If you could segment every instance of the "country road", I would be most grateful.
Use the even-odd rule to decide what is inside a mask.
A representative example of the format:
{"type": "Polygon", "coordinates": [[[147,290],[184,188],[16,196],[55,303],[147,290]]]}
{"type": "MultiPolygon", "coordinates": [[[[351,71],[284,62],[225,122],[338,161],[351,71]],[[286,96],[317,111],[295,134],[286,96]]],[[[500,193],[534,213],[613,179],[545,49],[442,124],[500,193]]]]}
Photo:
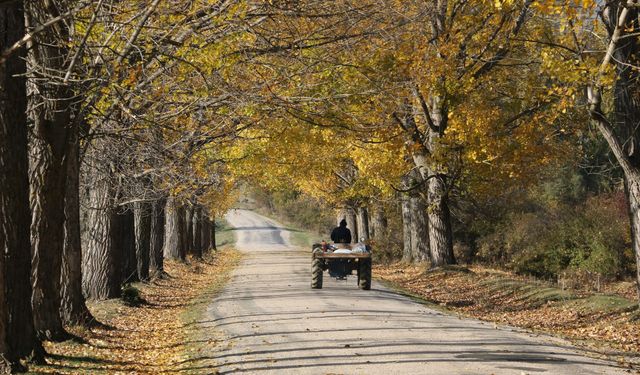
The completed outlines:
{"type": "Polygon", "coordinates": [[[235,229],[238,249],[247,254],[230,282],[208,309],[209,318],[225,338],[221,350],[213,355],[220,373],[283,374],[578,374],[622,374],[627,372],[612,365],[589,357],[562,340],[529,334],[509,328],[444,314],[417,303],[374,282],[371,291],[357,290],[355,276],[345,281],[330,280],[325,272],[324,290],[310,290],[310,249],[293,248],[288,241],[289,233],[267,218],[247,210],[232,210],[225,217],[235,229]]]}

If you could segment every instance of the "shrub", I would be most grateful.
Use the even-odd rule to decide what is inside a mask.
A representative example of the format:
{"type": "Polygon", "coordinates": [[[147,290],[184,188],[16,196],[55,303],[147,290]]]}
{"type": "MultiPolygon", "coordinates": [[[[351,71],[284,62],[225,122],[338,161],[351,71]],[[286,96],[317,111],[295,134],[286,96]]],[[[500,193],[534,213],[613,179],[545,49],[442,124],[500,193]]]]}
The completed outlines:
{"type": "Polygon", "coordinates": [[[389,264],[402,258],[402,245],[403,244],[388,236],[382,236],[371,241],[372,249],[372,256],[375,263],[389,264]]]}
{"type": "Polygon", "coordinates": [[[621,192],[610,194],[604,194],[586,199],[584,203],[576,205],[562,204],[539,211],[510,215],[502,224],[497,227],[495,232],[480,239],[478,255],[483,261],[507,266],[520,273],[546,278],[555,278],[565,270],[583,271],[602,275],[605,279],[617,279],[633,274],[634,259],[630,249],[630,238],[624,198],[621,192]]]}
{"type": "Polygon", "coordinates": [[[142,304],[145,302],[141,295],[140,290],[130,284],[123,284],[121,291],[121,298],[125,304],[125,305],[134,307],[142,304]]]}

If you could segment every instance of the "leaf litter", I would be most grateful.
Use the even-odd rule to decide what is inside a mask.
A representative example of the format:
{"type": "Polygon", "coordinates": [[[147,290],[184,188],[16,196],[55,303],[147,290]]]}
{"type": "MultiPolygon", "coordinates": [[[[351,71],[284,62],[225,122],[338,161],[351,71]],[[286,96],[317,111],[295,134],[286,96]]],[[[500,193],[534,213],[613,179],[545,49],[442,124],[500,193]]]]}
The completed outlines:
{"type": "Polygon", "coordinates": [[[69,331],[79,338],[60,343],[44,342],[48,355],[46,365],[30,365],[30,373],[78,374],[92,373],[125,374],[157,374],[180,373],[216,374],[215,363],[211,358],[212,351],[218,349],[222,339],[219,333],[209,326],[203,317],[207,307],[229,278],[232,270],[239,263],[240,253],[229,248],[207,254],[203,260],[191,259],[187,262],[165,261],[166,277],[156,279],[148,283],[136,283],[135,287],[139,289],[145,302],[137,307],[128,306],[118,299],[88,303],[88,307],[96,319],[104,325],[90,328],[70,327],[69,331]]]}
{"type": "Polygon", "coordinates": [[[596,356],[613,359],[637,370],[640,362],[640,321],[637,301],[626,298],[632,294],[626,287],[608,294],[565,290],[543,283],[532,283],[526,278],[510,273],[480,266],[456,267],[427,271],[427,265],[408,265],[400,262],[386,265],[380,264],[374,266],[374,276],[431,304],[436,308],[485,321],[522,328],[535,332],[541,332],[560,336],[594,352],[596,356]]]}

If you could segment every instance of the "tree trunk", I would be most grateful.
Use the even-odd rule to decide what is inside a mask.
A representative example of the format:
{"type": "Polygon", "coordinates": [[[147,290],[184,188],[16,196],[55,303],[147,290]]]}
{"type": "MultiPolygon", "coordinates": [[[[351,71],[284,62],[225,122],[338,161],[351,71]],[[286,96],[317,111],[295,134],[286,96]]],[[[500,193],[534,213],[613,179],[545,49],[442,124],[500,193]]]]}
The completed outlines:
{"type": "Polygon", "coordinates": [[[165,233],[165,208],[167,200],[163,198],[153,202],[152,207],[150,237],[150,268],[154,276],[160,275],[164,272],[163,265],[163,249],[165,233]]]}
{"type": "MultiPolygon", "coordinates": [[[[616,79],[614,89],[615,124],[614,131],[624,148],[621,152],[614,152],[624,171],[626,192],[629,208],[632,244],[636,259],[636,276],[638,297],[640,300],[640,130],[637,125],[640,121],[640,73],[635,67],[640,56],[640,43],[635,35],[640,26],[638,19],[640,12],[637,8],[627,8],[628,15],[626,20],[622,22],[624,26],[619,40],[613,53],[616,67],[616,79]]],[[[621,13],[619,8],[625,5],[621,2],[610,2],[608,14],[609,18],[609,30],[614,30],[621,20],[617,19],[621,13]]],[[[600,126],[602,134],[607,138],[604,129],[600,126]]],[[[610,145],[614,139],[607,139],[610,145]]]]}
{"type": "Polygon", "coordinates": [[[216,223],[215,216],[211,218],[211,246],[212,250],[217,251],[216,234],[217,227],[216,223]]]}
{"type": "Polygon", "coordinates": [[[632,249],[633,248],[636,260],[636,282],[638,297],[640,299],[640,171],[637,170],[632,173],[626,173],[625,184],[628,200],[631,229],[632,249]]]}
{"type": "Polygon", "coordinates": [[[387,219],[385,215],[384,207],[382,205],[378,205],[374,208],[371,223],[371,237],[373,238],[380,239],[386,236],[387,228],[388,222],[387,224],[387,219]]]}
{"type": "Polygon", "coordinates": [[[438,267],[449,264],[455,264],[456,262],[453,252],[453,244],[451,222],[450,211],[448,205],[448,196],[445,191],[445,185],[441,177],[430,179],[428,185],[428,194],[429,208],[428,206],[429,246],[431,254],[432,267],[438,267]]]}
{"type": "Polygon", "coordinates": [[[184,239],[184,222],[185,216],[184,209],[178,203],[174,197],[169,197],[167,200],[165,215],[166,221],[165,227],[164,248],[164,258],[185,260],[184,251],[185,247],[183,243],[184,239]]]}
{"type": "Polygon", "coordinates": [[[370,238],[369,227],[369,218],[368,209],[365,207],[357,207],[357,219],[358,237],[354,239],[354,242],[360,242],[361,238],[367,240],[370,238]]]}
{"type": "Polygon", "coordinates": [[[402,261],[409,263],[414,261],[413,257],[412,246],[411,239],[412,241],[411,230],[412,226],[411,221],[412,217],[411,210],[411,200],[410,196],[406,194],[402,194],[401,199],[402,224],[403,230],[403,252],[402,261]]]}
{"type": "Polygon", "coordinates": [[[121,224],[120,248],[122,252],[122,267],[123,271],[121,283],[125,283],[139,281],[137,268],[136,245],[135,222],[133,210],[129,207],[118,209],[118,219],[121,224]]]}
{"type": "Polygon", "coordinates": [[[614,103],[615,111],[611,119],[601,111],[602,93],[598,83],[588,91],[589,109],[590,114],[624,172],[625,182],[625,188],[629,209],[632,245],[636,259],[636,282],[638,295],[640,299],[640,137],[638,125],[640,121],[640,85],[638,81],[640,74],[635,67],[640,55],[640,44],[635,34],[639,26],[638,21],[639,12],[637,8],[627,7],[621,2],[612,1],[607,3],[604,15],[601,19],[606,25],[609,32],[609,47],[601,66],[601,71],[610,63],[614,65],[616,76],[614,90],[614,103]]]}
{"type": "MultiPolygon", "coordinates": [[[[0,65],[0,250],[5,255],[0,257],[0,288],[2,300],[0,304],[0,353],[16,367],[20,367],[19,360],[35,353],[41,358],[44,351],[36,337],[32,319],[30,269],[31,256],[29,227],[31,220],[28,191],[27,130],[26,107],[27,100],[24,76],[26,72],[25,57],[25,49],[21,48],[7,59],[4,65],[0,65]]],[[[0,5],[0,50],[2,51],[11,46],[25,34],[24,21],[23,2],[19,0],[0,5]]]]}
{"type": "Polygon", "coordinates": [[[193,208],[192,223],[192,251],[194,255],[198,258],[202,258],[203,249],[202,248],[202,209],[200,206],[196,206],[193,208]]]}
{"type": "Polygon", "coordinates": [[[449,264],[455,264],[455,259],[453,251],[453,246],[451,216],[448,204],[448,191],[445,183],[446,175],[440,172],[438,165],[433,166],[429,161],[429,153],[435,152],[439,146],[439,140],[446,126],[446,112],[437,99],[433,99],[431,118],[441,131],[429,130],[426,145],[413,140],[412,159],[423,180],[427,181],[428,224],[429,230],[429,245],[433,267],[438,267],[449,264]]]}
{"type": "MultiPolygon", "coordinates": [[[[87,205],[88,209],[85,234],[83,243],[85,252],[82,259],[83,291],[87,298],[99,300],[111,298],[116,298],[120,296],[122,275],[121,268],[122,261],[120,243],[121,245],[121,218],[112,204],[115,193],[107,166],[98,164],[95,160],[89,172],[89,179],[93,185],[89,191],[87,205]]],[[[92,154],[100,154],[95,149],[92,154]]]]}
{"type": "Polygon", "coordinates": [[[148,281],[149,279],[151,236],[152,214],[152,204],[148,202],[136,202],[134,209],[135,233],[135,247],[137,271],[138,279],[142,281],[148,281]]]}
{"type": "MultiPolygon", "coordinates": [[[[32,277],[33,291],[32,300],[35,330],[40,338],[49,340],[60,341],[69,337],[64,329],[60,311],[61,302],[60,283],[62,256],[64,244],[64,202],[66,178],[66,152],[71,123],[71,101],[73,94],[68,85],[56,82],[49,76],[53,72],[65,71],[68,52],[66,45],[69,39],[69,34],[65,23],[61,22],[34,35],[28,56],[29,74],[33,79],[29,81],[30,97],[28,113],[33,123],[30,141],[29,173],[30,177],[30,201],[32,213],[31,232],[32,254],[32,277]]],[[[28,2],[27,18],[30,30],[57,16],[61,13],[56,4],[48,1],[33,0],[28,2]]]]}
{"type": "Polygon", "coordinates": [[[341,220],[345,219],[347,223],[347,227],[351,232],[352,238],[352,242],[357,242],[359,233],[358,232],[357,222],[355,210],[350,207],[346,207],[338,210],[337,219],[338,225],[341,220]]]}
{"type": "Polygon", "coordinates": [[[202,221],[201,231],[202,243],[202,248],[203,252],[207,252],[207,251],[211,250],[211,222],[208,216],[206,216],[203,212],[202,221]]]}
{"type": "Polygon", "coordinates": [[[64,246],[62,258],[61,285],[61,296],[62,300],[60,310],[65,325],[84,325],[94,320],[86,305],[84,296],[82,292],[82,257],[80,223],[79,170],[79,141],[77,131],[74,127],[69,142],[69,148],[67,166],[67,182],[65,198],[64,246]]]}
{"type": "Polygon", "coordinates": [[[185,212],[184,219],[185,230],[183,233],[185,236],[185,243],[184,241],[185,249],[185,253],[193,253],[194,249],[193,248],[193,224],[194,206],[190,204],[182,210],[185,212]]]}
{"type": "Polygon", "coordinates": [[[187,232],[187,225],[186,218],[187,208],[183,204],[178,207],[179,214],[178,221],[179,235],[181,236],[180,259],[184,261],[186,260],[188,251],[190,247],[190,243],[188,242],[190,237],[187,232]]]}
{"type": "Polygon", "coordinates": [[[427,213],[427,209],[422,197],[415,195],[410,198],[410,205],[411,223],[410,227],[411,233],[411,252],[413,261],[418,262],[428,261],[430,256],[429,251],[428,217],[427,213]]]}

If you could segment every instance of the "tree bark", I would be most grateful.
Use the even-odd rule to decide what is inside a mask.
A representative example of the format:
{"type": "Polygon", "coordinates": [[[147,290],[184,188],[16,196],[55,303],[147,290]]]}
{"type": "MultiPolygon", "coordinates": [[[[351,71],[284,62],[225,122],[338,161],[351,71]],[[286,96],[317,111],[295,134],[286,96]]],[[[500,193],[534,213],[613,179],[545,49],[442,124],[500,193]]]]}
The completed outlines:
{"type": "Polygon", "coordinates": [[[456,263],[453,251],[453,245],[451,219],[448,203],[448,196],[445,191],[446,187],[441,177],[434,178],[429,181],[428,194],[429,207],[428,208],[429,245],[431,256],[432,266],[435,267],[456,263]]]}
{"type": "Polygon", "coordinates": [[[60,309],[63,322],[67,325],[84,325],[91,322],[93,318],[86,305],[84,296],[82,292],[82,257],[80,224],[79,169],[79,140],[77,129],[73,129],[69,141],[69,146],[67,166],[67,182],[65,200],[64,245],[62,259],[61,284],[61,305],[60,309]]]}
{"type": "Polygon", "coordinates": [[[411,240],[411,253],[413,261],[418,262],[428,261],[430,257],[429,250],[429,236],[427,208],[422,198],[418,195],[415,195],[409,198],[410,205],[411,223],[410,222],[411,240]]]}
{"type": "Polygon", "coordinates": [[[183,209],[185,213],[184,218],[185,231],[183,232],[185,236],[185,243],[184,241],[185,249],[185,253],[194,253],[193,244],[193,226],[194,206],[190,204],[183,209]]]}
{"type": "Polygon", "coordinates": [[[208,216],[203,213],[202,220],[201,232],[202,242],[202,248],[203,252],[207,252],[207,251],[211,250],[211,222],[208,216]]]}
{"type": "Polygon", "coordinates": [[[188,251],[190,246],[186,220],[187,207],[184,205],[179,205],[178,210],[178,232],[181,238],[180,247],[179,252],[180,250],[180,258],[183,262],[186,260],[188,251]]]}
{"type": "MultiPolygon", "coordinates": [[[[60,310],[61,302],[60,283],[63,247],[64,247],[64,202],[66,178],[66,152],[71,124],[71,102],[73,94],[69,86],[51,79],[51,73],[65,71],[68,52],[66,45],[69,39],[69,33],[63,21],[34,35],[31,44],[28,57],[29,73],[33,78],[29,83],[30,97],[28,113],[33,123],[33,130],[30,134],[30,152],[29,165],[30,187],[30,201],[32,213],[31,232],[32,254],[32,275],[33,293],[32,298],[34,325],[38,336],[42,339],[57,341],[64,340],[69,337],[64,329],[60,310]]],[[[30,28],[36,27],[61,13],[54,2],[35,0],[28,2],[27,20],[30,28]]]]}
{"type": "Polygon", "coordinates": [[[635,36],[636,31],[640,28],[639,12],[637,7],[627,7],[625,3],[618,1],[607,2],[603,19],[609,33],[609,46],[602,62],[598,79],[605,74],[605,70],[609,64],[614,64],[616,76],[614,91],[614,104],[615,110],[611,120],[601,111],[602,91],[601,82],[596,81],[595,87],[591,87],[588,91],[589,109],[590,114],[622,169],[625,177],[625,188],[628,204],[630,221],[632,245],[636,259],[636,281],[638,297],[640,300],[640,130],[637,125],[640,121],[640,85],[638,81],[640,74],[635,67],[640,56],[640,44],[635,36]]]}
{"type": "MultiPolygon", "coordinates": [[[[638,298],[640,299],[640,130],[637,125],[640,121],[640,73],[635,67],[640,56],[640,43],[635,36],[640,24],[638,7],[621,10],[629,13],[626,19],[619,19],[622,13],[617,8],[625,6],[621,3],[611,2],[609,13],[609,30],[615,31],[617,25],[623,25],[622,34],[615,47],[613,54],[616,67],[616,79],[614,88],[615,124],[614,131],[619,139],[623,140],[624,157],[618,153],[617,158],[623,167],[630,219],[632,244],[636,260],[636,282],[638,298]]],[[[604,129],[600,126],[602,133],[607,138],[604,129]]],[[[610,145],[612,140],[607,139],[610,145]]],[[[611,35],[612,40],[615,35],[611,35]]]]}
{"type": "Polygon", "coordinates": [[[165,215],[166,218],[164,244],[164,258],[185,260],[184,246],[183,241],[185,240],[184,231],[184,226],[185,215],[184,210],[174,197],[169,197],[167,200],[165,215]]]}
{"type": "Polygon", "coordinates": [[[403,252],[402,261],[409,263],[413,262],[412,242],[411,229],[412,228],[411,221],[412,217],[411,210],[411,197],[407,194],[403,194],[401,198],[402,228],[403,228],[403,252]]]}
{"type": "MultiPolygon", "coordinates": [[[[112,204],[115,194],[110,177],[108,166],[102,165],[95,160],[97,155],[92,155],[94,159],[88,176],[93,188],[89,189],[87,207],[88,207],[86,228],[83,241],[85,253],[82,259],[83,291],[87,298],[99,300],[120,297],[122,276],[121,267],[122,263],[121,248],[121,218],[112,204]]],[[[99,150],[92,150],[92,154],[99,154],[99,150]]],[[[99,145],[107,142],[97,141],[99,145]]]]}
{"type": "MultiPolygon", "coordinates": [[[[448,113],[445,105],[439,96],[435,95],[430,100],[430,107],[423,103],[424,109],[424,115],[430,123],[425,137],[417,127],[412,109],[406,109],[408,115],[402,126],[406,133],[407,142],[412,153],[412,160],[423,181],[427,183],[428,224],[429,230],[429,245],[433,267],[439,267],[444,265],[456,263],[453,251],[452,227],[451,218],[448,202],[448,188],[446,184],[447,175],[442,172],[444,166],[435,161],[431,160],[430,156],[439,152],[441,138],[444,134],[447,126],[448,113]]],[[[416,91],[416,97],[423,101],[422,96],[416,91]]]]}
{"type": "Polygon", "coordinates": [[[374,207],[371,223],[371,237],[376,239],[380,239],[386,236],[388,224],[383,205],[378,205],[374,207]]]}
{"type": "Polygon", "coordinates": [[[212,250],[217,251],[216,234],[217,227],[216,222],[215,216],[211,218],[211,246],[212,250]]]}
{"type": "Polygon", "coordinates": [[[193,208],[192,223],[192,251],[194,255],[198,258],[202,258],[203,249],[202,248],[202,209],[200,206],[196,206],[193,208]]]}
{"type": "Polygon", "coordinates": [[[142,281],[149,281],[150,256],[152,215],[152,204],[148,202],[136,202],[134,209],[135,233],[135,247],[137,271],[138,279],[142,281]]]}
{"type": "Polygon", "coordinates": [[[370,238],[369,227],[369,218],[368,209],[365,207],[357,207],[357,220],[358,236],[353,242],[359,242],[363,237],[366,241],[370,238]]]}
{"type": "Polygon", "coordinates": [[[136,251],[136,241],[134,212],[131,207],[121,208],[123,207],[117,209],[118,220],[119,220],[121,226],[120,247],[122,254],[122,264],[121,266],[123,270],[121,283],[129,283],[139,281],[138,277],[136,251]]]}
{"type": "Polygon", "coordinates": [[[164,271],[163,263],[164,257],[163,251],[165,232],[165,208],[167,200],[163,198],[153,202],[152,206],[150,244],[150,268],[154,276],[161,275],[164,271]]]}
{"type": "MultiPolygon", "coordinates": [[[[0,257],[0,288],[2,300],[0,304],[0,353],[16,368],[20,367],[19,359],[28,357],[35,353],[41,360],[43,350],[36,336],[32,319],[30,269],[31,255],[29,227],[31,220],[28,191],[27,121],[26,116],[27,99],[25,81],[26,66],[24,60],[27,52],[22,48],[7,59],[4,65],[0,64],[0,250],[5,255],[0,257]]],[[[23,2],[19,0],[0,4],[0,52],[10,47],[25,34],[23,2]]]]}
{"type": "Polygon", "coordinates": [[[628,198],[630,221],[631,224],[632,244],[636,260],[636,268],[637,294],[640,299],[640,171],[636,170],[635,173],[625,176],[626,184],[626,190],[628,198]]]}

